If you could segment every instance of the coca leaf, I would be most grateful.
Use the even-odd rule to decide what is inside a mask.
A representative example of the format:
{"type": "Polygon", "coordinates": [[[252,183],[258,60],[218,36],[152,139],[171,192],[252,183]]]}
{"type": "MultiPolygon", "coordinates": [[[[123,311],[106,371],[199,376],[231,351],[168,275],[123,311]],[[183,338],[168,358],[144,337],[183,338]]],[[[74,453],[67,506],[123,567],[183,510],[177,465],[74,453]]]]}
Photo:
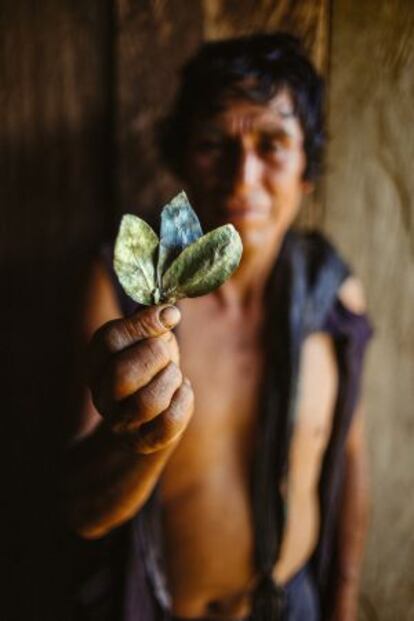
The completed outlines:
{"type": "Polygon", "coordinates": [[[161,284],[163,275],[174,260],[182,251],[186,247],[202,236],[203,232],[198,218],[191,206],[186,194],[183,190],[172,199],[163,209],[161,215],[160,240],[159,253],[157,269],[157,273],[158,283],[161,284]]]}
{"type": "Polygon", "coordinates": [[[162,279],[162,299],[173,302],[184,297],[196,297],[207,293],[215,289],[230,277],[239,264],[242,252],[242,243],[239,235],[232,224],[227,224],[208,233],[185,248],[166,271],[162,279]]]}
{"type": "Polygon", "coordinates": [[[147,305],[159,302],[159,294],[156,281],[155,265],[159,241],[157,236],[150,226],[143,220],[132,214],[126,214],[122,218],[114,249],[114,269],[125,292],[136,302],[147,305]]]}

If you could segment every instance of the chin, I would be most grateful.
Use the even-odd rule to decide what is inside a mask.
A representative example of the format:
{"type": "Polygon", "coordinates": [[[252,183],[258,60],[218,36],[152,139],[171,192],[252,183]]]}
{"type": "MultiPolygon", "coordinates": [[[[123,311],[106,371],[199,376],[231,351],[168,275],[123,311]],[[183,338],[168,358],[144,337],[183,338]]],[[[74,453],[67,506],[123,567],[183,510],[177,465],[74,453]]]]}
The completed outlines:
{"type": "Polygon", "coordinates": [[[234,223],[235,227],[239,233],[243,244],[244,250],[256,253],[260,253],[270,251],[274,247],[278,246],[283,237],[286,232],[285,227],[279,225],[273,221],[261,226],[244,227],[234,223]]]}
{"type": "Polygon", "coordinates": [[[269,228],[265,227],[246,227],[242,226],[238,223],[233,223],[236,229],[239,233],[242,240],[243,246],[245,250],[249,249],[253,249],[258,251],[269,244],[274,236],[270,234],[269,228]]]}

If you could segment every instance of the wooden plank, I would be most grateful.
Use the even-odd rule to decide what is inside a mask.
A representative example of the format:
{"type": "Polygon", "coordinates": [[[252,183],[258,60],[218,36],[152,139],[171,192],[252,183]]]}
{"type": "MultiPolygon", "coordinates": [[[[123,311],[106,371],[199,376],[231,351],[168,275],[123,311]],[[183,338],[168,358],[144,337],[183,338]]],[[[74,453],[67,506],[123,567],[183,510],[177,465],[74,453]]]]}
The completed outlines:
{"type": "Polygon", "coordinates": [[[201,42],[203,13],[200,0],[144,0],[138,3],[134,0],[117,0],[117,127],[119,207],[121,211],[138,211],[145,214],[160,206],[179,189],[178,183],[161,167],[155,143],[154,132],[156,122],[166,114],[174,96],[178,81],[178,71],[187,58],[192,54],[201,42]]]}
{"type": "MultiPolygon", "coordinates": [[[[47,0],[40,5],[33,2],[3,2],[0,26],[2,31],[1,80],[2,122],[0,126],[1,154],[1,188],[3,201],[9,205],[9,218],[19,220],[22,246],[39,250],[61,247],[69,241],[87,235],[86,231],[96,231],[102,219],[107,194],[104,155],[107,147],[104,122],[108,104],[107,78],[105,73],[107,25],[102,21],[108,10],[104,3],[90,2],[86,6],[68,1],[57,4],[52,0],[47,0]]],[[[14,254],[15,242],[5,237],[2,252],[14,254]]]]}
{"type": "Polygon", "coordinates": [[[365,395],[367,406],[367,436],[370,454],[373,503],[361,601],[361,619],[390,621],[414,618],[413,580],[414,568],[413,505],[410,491],[414,486],[413,450],[414,440],[413,410],[414,394],[414,329],[413,316],[414,294],[414,178],[412,172],[414,157],[414,132],[413,115],[414,93],[414,4],[409,0],[337,0],[334,5],[333,21],[329,168],[326,209],[324,226],[339,244],[362,281],[367,293],[369,307],[375,328],[375,335],[369,355],[365,384],[365,395]]]}
{"type": "Polygon", "coordinates": [[[102,233],[109,209],[107,118],[110,110],[107,76],[109,2],[74,3],[70,0],[34,2],[3,0],[0,15],[0,92],[1,112],[0,135],[0,185],[2,212],[0,235],[0,268],[3,279],[0,329],[2,344],[2,429],[0,450],[8,476],[2,487],[3,495],[1,549],[7,553],[1,567],[6,571],[2,585],[1,618],[52,619],[63,618],[61,609],[56,611],[62,591],[66,559],[62,553],[57,524],[58,500],[54,494],[61,448],[80,410],[79,375],[79,318],[90,247],[95,246],[102,233]]]}
{"type": "Polygon", "coordinates": [[[316,65],[322,72],[326,71],[328,55],[328,35],[330,4],[329,0],[280,0],[276,2],[272,0],[237,0],[226,2],[218,0],[203,0],[205,14],[204,31],[206,39],[217,39],[258,32],[271,32],[278,29],[292,33],[301,38],[309,51],[316,65]]]}

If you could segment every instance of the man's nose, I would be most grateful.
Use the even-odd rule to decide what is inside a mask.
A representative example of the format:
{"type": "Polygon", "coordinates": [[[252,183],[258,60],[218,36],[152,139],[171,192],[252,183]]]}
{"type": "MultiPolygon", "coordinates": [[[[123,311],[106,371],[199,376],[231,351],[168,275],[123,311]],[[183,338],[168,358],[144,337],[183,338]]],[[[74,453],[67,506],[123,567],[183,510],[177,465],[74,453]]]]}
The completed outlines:
{"type": "Polygon", "coordinates": [[[253,148],[241,148],[238,153],[235,163],[233,181],[233,191],[237,194],[245,194],[258,184],[262,172],[262,168],[260,160],[255,152],[253,148]]]}

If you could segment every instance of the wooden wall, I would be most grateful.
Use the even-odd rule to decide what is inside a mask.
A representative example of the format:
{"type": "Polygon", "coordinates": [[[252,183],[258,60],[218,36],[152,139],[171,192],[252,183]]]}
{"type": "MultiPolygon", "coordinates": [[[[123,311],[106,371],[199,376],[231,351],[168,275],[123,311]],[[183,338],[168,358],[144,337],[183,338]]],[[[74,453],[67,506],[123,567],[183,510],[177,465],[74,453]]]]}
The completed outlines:
{"type": "Polygon", "coordinates": [[[79,404],[79,349],[78,328],[88,261],[109,222],[113,206],[110,170],[113,152],[111,131],[112,103],[111,91],[112,7],[110,2],[79,2],[46,0],[39,2],[3,0],[0,11],[0,106],[0,186],[1,190],[0,267],[2,275],[1,329],[2,357],[2,431],[1,435],[2,513],[1,543],[2,595],[0,599],[0,619],[59,619],[59,615],[47,612],[60,597],[65,559],[59,552],[62,541],[58,536],[56,477],[63,445],[76,421],[79,404]]]}
{"type": "Polygon", "coordinates": [[[371,528],[363,582],[362,610],[367,621],[408,621],[414,618],[414,504],[412,500],[414,485],[414,321],[414,177],[412,172],[414,157],[414,3],[410,0],[335,0],[333,10],[330,106],[330,143],[324,225],[352,262],[364,284],[376,332],[369,354],[366,381],[367,421],[373,495],[371,528]]]}

